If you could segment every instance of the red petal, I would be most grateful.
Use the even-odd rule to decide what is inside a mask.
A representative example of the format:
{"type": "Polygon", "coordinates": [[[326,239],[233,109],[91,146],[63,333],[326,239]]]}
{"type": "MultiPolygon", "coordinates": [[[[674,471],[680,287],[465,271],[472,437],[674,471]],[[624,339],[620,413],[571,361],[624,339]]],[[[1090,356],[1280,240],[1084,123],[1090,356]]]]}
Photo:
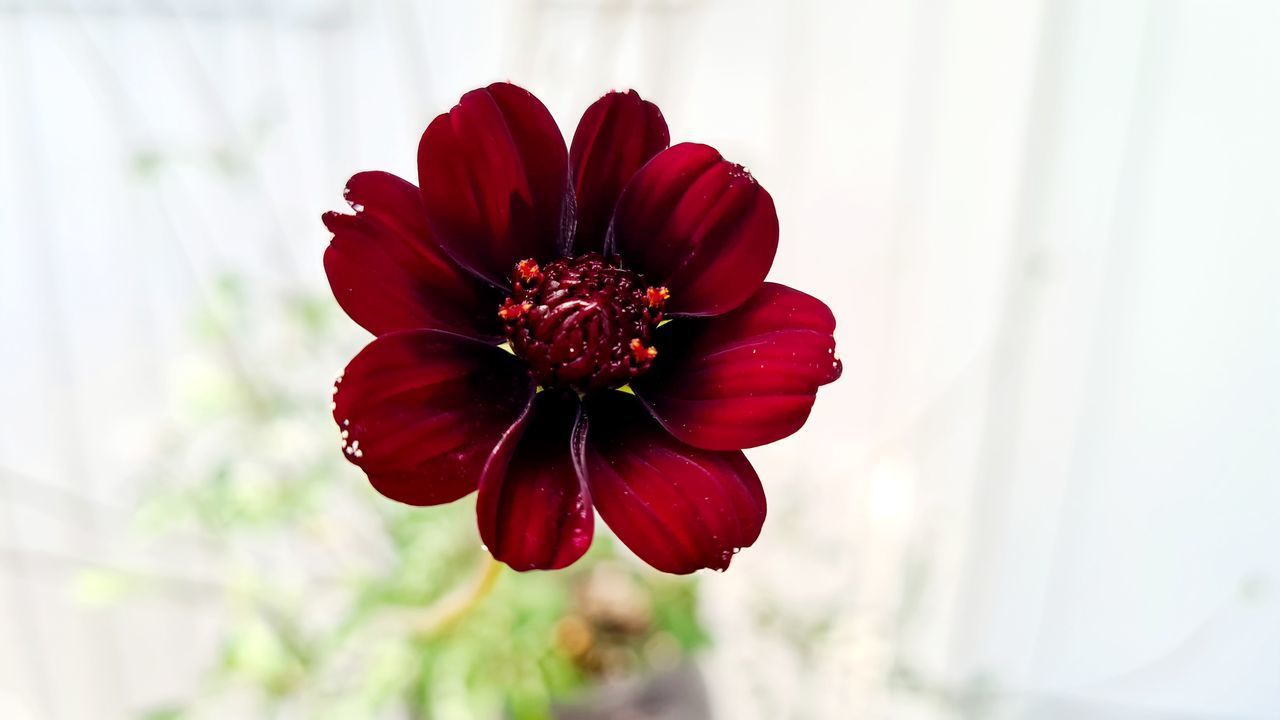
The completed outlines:
{"type": "Polygon", "coordinates": [[[644,273],[647,283],[669,287],[672,296],[666,307],[668,314],[711,315],[727,312],[742,303],[758,289],[771,266],[777,248],[778,222],[772,198],[743,167],[724,160],[716,150],[702,144],[678,144],[658,154],[634,176],[619,200],[612,226],[612,249],[631,267],[644,273]]]}
{"type": "Polygon", "coordinates": [[[654,336],[659,358],[650,372],[631,383],[635,392],[674,436],[699,447],[721,450],[746,448],[770,443],[794,433],[806,422],[818,388],[839,378],[842,367],[834,355],[834,317],[826,305],[816,298],[782,285],[766,282],[750,300],[724,316],[678,320],[660,328],[654,336]]]}
{"type": "Polygon", "coordinates": [[[529,413],[506,435],[484,470],[479,489],[477,513],[481,537],[492,556],[517,570],[554,569],[569,566],[585,553],[592,541],[594,521],[590,500],[575,468],[581,462],[582,434],[575,431],[580,413],[577,397],[548,391],[538,394],[529,413]]]}
{"type": "Polygon", "coordinates": [[[623,543],[653,567],[666,572],[684,574],[703,568],[726,569],[736,551],[752,544],[759,535],[766,513],[765,497],[756,473],[741,451],[721,452],[703,450],[684,444],[661,428],[634,397],[619,392],[607,392],[591,398],[587,407],[589,418],[585,462],[590,492],[597,511],[623,543]]]}
{"type": "Polygon", "coordinates": [[[460,498],[476,488],[482,468],[506,431],[519,419],[531,401],[535,386],[524,367],[509,353],[477,341],[432,329],[394,333],[376,338],[351,361],[336,384],[333,415],[344,435],[344,451],[348,459],[365,471],[374,487],[389,498],[413,505],[441,504],[460,498]]]}
{"type": "Polygon", "coordinates": [[[503,336],[495,311],[501,300],[501,295],[454,264],[437,245],[427,227],[425,209],[417,186],[386,172],[364,172],[350,178],[344,195],[356,214],[325,213],[322,220],[334,236],[324,256],[325,270],[335,297],[350,317],[375,335],[410,329],[442,329],[485,339],[503,336]]]}
{"type": "Polygon", "coordinates": [[[527,258],[547,260],[558,256],[562,243],[562,211],[568,190],[567,155],[562,135],[546,108],[531,94],[515,85],[499,83],[467,93],[451,111],[436,118],[423,134],[418,151],[419,178],[430,224],[443,248],[462,265],[499,286],[505,286],[516,261],[527,258]]]}
{"type": "Polygon", "coordinates": [[[595,102],[586,110],[575,132],[570,151],[570,165],[577,202],[577,225],[573,253],[603,252],[606,233],[618,199],[629,180],[649,159],[668,146],[669,134],[666,123],[658,107],[632,90],[625,93],[611,92],[595,102]]]}

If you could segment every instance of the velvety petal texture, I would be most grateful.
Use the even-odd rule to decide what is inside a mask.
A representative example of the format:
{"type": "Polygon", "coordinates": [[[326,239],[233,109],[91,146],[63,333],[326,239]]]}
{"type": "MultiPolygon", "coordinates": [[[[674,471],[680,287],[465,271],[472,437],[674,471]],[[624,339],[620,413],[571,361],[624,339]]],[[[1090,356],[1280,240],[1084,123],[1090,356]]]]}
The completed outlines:
{"type": "Polygon", "coordinates": [[[342,431],[345,456],[367,474],[374,488],[391,499],[414,505],[430,505],[450,502],[475,490],[483,467],[506,432],[527,410],[536,389],[522,363],[496,346],[440,331],[419,330],[394,333],[377,337],[352,360],[335,384],[333,417],[342,431]]]}
{"type": "Polygon", "coordinates": [[[668,431],[685,442],[703,448],[723,450],[753,447],[773,442],[794,433],[804,424],[815,400],[817,388],[838,379],[843,366],[835,356],[834,317],[826,305],[812,296],[779,284],[765,283],[747,302],[727,314],[711,318],[686,318],[658,329],[655,340],[661,362],[655,363],[651,372],[635,380],[631,386],[668,431]]]}
{"type": "Polygon", "coordinates": [[[486,466],[478,488],[477,513],[481,537],[492,556],[517,570],[561,568],[573,563],[584,554],[592,542],[594,518],[588,494],[576,468],[581,462],[583,433],[574,431],[579,425],[580,403],[573,393],[539,392],[530,412],[503,438],[497,451],[486,466]]]}
{"type": "Polygon", "coordinates": [[[335,381],[333,412],[346,458],[365,472],[375,490],[412,506],[448,503],[476,490],[478,534],[493,557],[519,571],[565,568],[584,556],[593,539],[596,511],[624,545],[657,570],[679,574],[728,567],[735,553],[757,541],[768,510],[760,480],[742,450],[790,436],[807,420],[819,387],[840,377],[832,314],[825,304],[797,290],[764,281],[777,251],[779,228],[774,201],[749,172],[704,144],[670,144],[668,127],[659,108],[633,91],[607,93],[585,111],[568,148],[550,113],[532,94],[505,82],[466,93],[455,107],[431,121],[418,144],[418,186],[388,173],[366,172],[351,177],[345,194],[353,213],[326,213],[322,219],[333,235],[323,261],[335,298],[352,319],[376,335],[335,381]]]}
{"type": "Polygon", "coordinates": [[[625,92],[610,92],[590,106],[584,114],[575,132],[569,153],[571,176],[576,199],[577,222],[572,254],[603,252],[607,230],[619,197],[630,179],[649,159],[669,145],[669,134],[666,122],[657,106],[643,99],[633,90],[625,92]]]}
{"type": "Polygon", "coordinates": [[[647,563],[664,572],[686,574],[703,568],[726,569],[736,551],[753,543],[759,535],[767,510],[764,493],[756,473],[741,451],[720,452],[698,449],[681,442],[662,429],[632,395],[610,391],[587,399],[588,422],[585,463],[590,492],[597,511],[621,541],[647,563]]]}
{"type": "Polygon", "coordinates": [[[760,286],[773,262],[779,235],[778,220],[772,198],[742,166],[725,161],[717,151],[706,145],[683,143],[659,153],[633,177],[618,202],[611,229],[610,251],[617,254],[627,265],[643,273],[648,283],[667,286],[672,294],[665,308],[672,315],[713,315],[727,312],[747,300],[760,286]]]}
{"type": "Polygon", "coordinates": [[[451,111],[434,119],[421,138],[418,154],[419,179],[430,225],[442,247],[462,265],[498,286],[506,286],[514,264],[525,257],[543,261],[560,255],[567,229],[563,215],[568,191],[567,153],[564,140],[549,112],[538,99],[524,89],[505,83],[498,83],[467,93],[451,111]]]}
{"type": "Polygon", "coordinates": [[[362,172],[349,179],[344,196],[356,214],[325,213],[322,220],[334,236],[324,255],[324,267],[336,300],[352,319],[375,335],[410,329],[441,329],[484,339],[497,339],[503,334],[494,310],[502,298],[500,293],[457,266],[439,247],[430,233],[421,194],[415,185],[386,172],[362,172]]]}

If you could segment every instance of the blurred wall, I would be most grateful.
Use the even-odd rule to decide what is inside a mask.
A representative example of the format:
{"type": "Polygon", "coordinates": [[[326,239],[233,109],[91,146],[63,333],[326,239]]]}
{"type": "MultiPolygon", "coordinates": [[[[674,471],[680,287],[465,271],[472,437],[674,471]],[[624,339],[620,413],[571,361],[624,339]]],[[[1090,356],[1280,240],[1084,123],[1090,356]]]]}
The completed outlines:
{"type": "Polygon", "coordinates": [[[355,170],[383,168],[411,177],[419,132],[465,90],[506,77],[536,92],[570,134],[578,113],[607,87],[634,87],[664,108],[675,138],[706,141],[751,168],[776,198],[784,236],[772,277],[827,299],[837,314],[845,377],[820,395],[811,423],[796,437],[750,453],[765,480],[772,510],[762,539],[725,574],[705,577],[706,615],[718,639],[707,666],[722,717],[1268,718],[1280,716],[1280,483],[1280,322],[1277,318],[1280,217],[1273,195],[1280,179],[1279,4],[1264,2],[1047,0],[1043,2],[678,0],[419,3],[0,0],[0,434],[0,717],[108,718],[194,688],[216,635],[208,598],[196,590],[139,610],[85,610],[68,591],[79,569],[104,566],[160,575],[184,570],[127,532],[150,427],[165,420],[190,352],[186,322],[222,270],[237,269],[266,282],[323,289],[321,210],[339,207],[342,183],[355,170]]]}

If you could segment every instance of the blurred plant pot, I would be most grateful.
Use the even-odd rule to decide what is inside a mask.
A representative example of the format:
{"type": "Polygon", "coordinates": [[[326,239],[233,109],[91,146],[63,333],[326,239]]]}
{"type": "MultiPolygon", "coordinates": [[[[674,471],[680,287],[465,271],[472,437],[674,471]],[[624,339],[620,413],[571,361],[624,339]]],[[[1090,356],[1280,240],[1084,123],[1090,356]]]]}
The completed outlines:
{"type": "Polygon", "coordinates": [[[557,704],[553,709],[553,716],[559,720],[705,720],[711,716],[705,684],[702,675],[694,663],[686,661],[675,668],[645,677],[612,681],[600,686],[581,699],[572,703],[557,704]]]}

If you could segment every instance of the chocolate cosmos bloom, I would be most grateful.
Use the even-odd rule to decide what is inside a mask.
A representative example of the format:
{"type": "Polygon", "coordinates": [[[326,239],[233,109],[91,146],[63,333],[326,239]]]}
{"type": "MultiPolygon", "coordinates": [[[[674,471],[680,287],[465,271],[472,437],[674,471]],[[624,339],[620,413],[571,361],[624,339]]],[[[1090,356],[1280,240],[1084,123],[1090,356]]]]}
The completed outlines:
{"type": "Polygon", "coordinates": [[[447,504],[476,490],[479,533],[491,555],[517,570],[563,568],[578,559],[592,542],[595,509],[623,543],[654,568],[675,574],[728,566],[734,553],[756,541],[767,510],[759,478],[741,450],[788,437],[805,423],[819,386],[835,381],[842,369],[834,354],[834,317],[822,301],[782,285],[763,282],[777,250],[778,222],[772,198],[747,171],[704,144],[669,145],[668,129],[658,108],[633,92],[607,94],[586,110],[569,149],[549,112],[531,93],[500,82],[471,92],[427,127],[417,153],[420,188],[385,172],[363,172],[350,179],[345,196],[355,214],[327,213],[322,220],[334,235],[323,260],[332,289],[343,310],[377,337],[353,359],[335,384],[333,409],[346,455],[384,496],[411,505],[447,504]]]}

